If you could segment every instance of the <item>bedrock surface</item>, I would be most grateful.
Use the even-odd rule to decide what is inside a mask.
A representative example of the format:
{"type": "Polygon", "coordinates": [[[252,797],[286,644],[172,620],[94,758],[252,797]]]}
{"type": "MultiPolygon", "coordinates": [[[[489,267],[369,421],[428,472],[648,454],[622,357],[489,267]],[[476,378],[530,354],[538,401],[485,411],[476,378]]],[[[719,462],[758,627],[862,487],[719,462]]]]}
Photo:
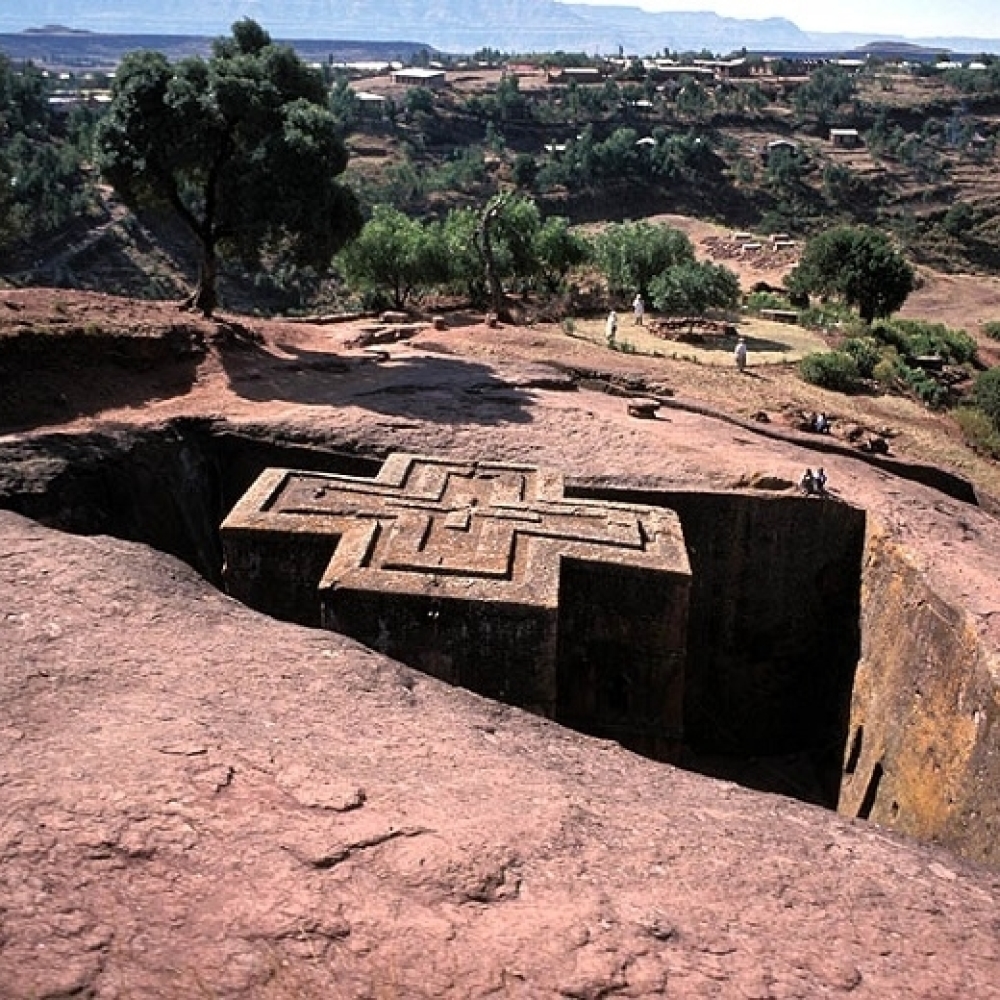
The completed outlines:
{"type": "Polygon", "coordinates": [[[1000,997],[1000,881],[994,873],[861,822],[661,765],[435,681],[328,633],[275,622],[225,598],[177,560],[130,542],[62,534],[2,512],[0,790],[0,993],[5,999],[50,996],[565,996],[1000,997]]]}

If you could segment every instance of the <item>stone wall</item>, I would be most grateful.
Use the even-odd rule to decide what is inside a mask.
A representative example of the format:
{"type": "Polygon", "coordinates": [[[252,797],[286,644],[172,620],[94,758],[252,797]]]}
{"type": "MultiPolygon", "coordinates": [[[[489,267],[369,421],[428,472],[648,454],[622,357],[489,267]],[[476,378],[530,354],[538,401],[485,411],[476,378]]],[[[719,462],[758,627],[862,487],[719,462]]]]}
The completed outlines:
{"type": "Polygon", "coordinates": [[[861,622],[862,646],[853,695],[839,811],[869,819],[926,841],[940,842],[984,863],[1000,864],[1000,703],[997,692],[1000,666],[986,655],[972,624],[963,611],[945,601],[880,524],[869,523],[864,567],[861,622]]]}
{"type": "Polygon", "coordinates": [[[558,695],[555,719],[577,730],[616,741],[653,759],[679,761],[682,757],[689,584],[687,578],[666,576],[626,567],[564,559],[560,576],[561,599],[559,614],[558,695]]]}
{"type": "Polygon", "coordinates": [[[840,502],[800,497],[705,492],[689,493],[574,486],[572,493],[668,506],[680,516],[693,571],[687,649],[684,719],[690,766],[700,768],[711,758],[711,773],[728,773],[723,758],[803,756],[806,778],[794,777],[797,785],[763,780],[760,786],[836,804],[851,690],[860,647],[858,624],[865,513],[840,502]]]}
{"type": "Polygon", "coordinates": [[[228,592],[255,607],[309,624],[321,623],[441,679],[621,742],[661,759],[677,759],[682,745],[685,641],[690,573],[677,517],[666,509],[600,501],[566,500],[560,474],[525,466],[394,454],[374,479],[267,469],[228,515],[221,529],[226,559],[225,576],[228,592]]]}
{"type": "Polygon", "coordinates": [[[478,601],[442,600],[431,596],[342,588],[323,598],[322,626],[351,636],[366,645],[440,679],[494,699],[552,717],[557,703],[556,646],[558,619],[555,609],[528,605],[478,601]]]}

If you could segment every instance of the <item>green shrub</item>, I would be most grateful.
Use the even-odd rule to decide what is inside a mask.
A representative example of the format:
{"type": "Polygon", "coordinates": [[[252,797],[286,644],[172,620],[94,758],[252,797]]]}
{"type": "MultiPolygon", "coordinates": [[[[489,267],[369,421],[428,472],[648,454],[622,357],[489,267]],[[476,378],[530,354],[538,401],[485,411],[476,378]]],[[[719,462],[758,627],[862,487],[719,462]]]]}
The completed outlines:
{"type": "Polygon", "coordinates": [[[787,310],[791,308],[787,296],[772,292],[753,292],[746,297],[745,307],[748,312],[757,313],[764,309],[778,309],[787,310]]]}
{"type": "Polygon", "coordinates": [[[965,331],[949,328],[944,324],[918,320],[893,319],[876,322],[871,329],[872,335],[880,342],[894,346],[903,357],[912,358],[928,355],[939,356],[952,363],[960,364],[972,361],[976,355],[976,343],[965,331]]]}
{"type": "Polygon", "coordinates": [[[877,341],[871,337],[850,337],[843,343],[842,350],[854,358],[858,366],[859,372],[862,378],[871,378],[874,370],[882,357],[882,352],[877,341]]]}
{"type": "Polygon", "coordinates": [[[828,302],[801,310],[799,314],[799,322],[803,327],[816,330],[829,330],[833,328],[862,331],[868,329],[850,309],[838,303],[828,302]]]}
{"type": "Polygon", "coordinates": [[[811,353],[800,361],[800,375],[808,383],[836,391],[849,392],[857,388],[861,376],[857,362],[850,354],[841,351],[811,353]]]}
{"type": "Polygon", "coordinates": [[[898,382],[897,361],[897,357],[894,351],[891,355],[885,356],[875,365],[872,371],[872,377],[875,382],[884,389],[890,389],[896,386],[898,382]]]}
{"type": "Polygon", "coordinates": [[[992,458],[1000,458],[1000,431],[988,415],[978,408],[972,407],[962,407],[955,411],[955,418],[967,444],[975,450],[992,458]]]}
{"type": "Polygon", "coordinates": [[[977,407],[992,421],[995,428],[1000,431],[1000,367],[993,367],[979,374],[974,384],[972,394],[972,402],[977,407]]]}
{"type": "Polygon", "coordinates": [[[1000,321],[989,321],[983,324],[983,331],[988,338],[995,340],[1000,340],[1000,321]]]}
{"type": "Polygon", "coordinates": [[[947,389],[920,369],[910,367],[904,364],[898,364],[897,370],[902,380],[919,399],[930,408],[937,409],[942,407],[948,402],[948,394],[947,389]]]}

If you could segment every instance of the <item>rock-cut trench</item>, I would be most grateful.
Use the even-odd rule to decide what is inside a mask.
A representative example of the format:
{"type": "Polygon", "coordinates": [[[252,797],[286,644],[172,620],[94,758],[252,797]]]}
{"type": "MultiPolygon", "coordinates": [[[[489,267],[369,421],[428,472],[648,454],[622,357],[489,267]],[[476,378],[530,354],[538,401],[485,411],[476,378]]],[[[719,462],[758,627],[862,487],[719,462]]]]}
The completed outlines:
{"type": "MultiPolygon", "coordinates": [[[[854,670],[859,656],[858,616],[864,516],[847,505],[804,500],[569,487],[567,494],[664,506],[676,511],[682,523],[693,571],[685,677],[684,766],[832,806],[836,803],[854,670]]],[[[104,533],[143,542],[182,558],[213,583],[221,585],[222,554],[218,530],[221,520],[262,469],[270,465],[373,476],[380,463],[375,459],[253,436],[194,421],[181,421],[168,428],[97,435],[53,435],[15,446],[6,461],[5,505],[53,526],[80,533],[104,533]]],[[[261,609],[294,620],[296,610],[276,604],[261,609]]]]}
{"type": "MultiPolygon", "coordinates": [[[[784,496],[640,490],[567,482],[567,496],[664,506],[678,513],[692,569],[684,686],[682,766],[756,788],[786,794],[947,843],[980,860],[995,862],[997,757],[988,741],[967,741],[968,753],[950,763],[947,788],[931,795],[911,789],[922,751],[907,731],[937,685],[947,688],[948,680],[922,677],[919,703],[913,698],[914,674],[928,658],[909,647],[923,637],[919,607],[927,607],[940,657],[972,656],[959,627],[941,629],[947,616],[929,592],[914,614],[913,598],[923,585],[872,531],[864,512],[843,503],[784,496]],[[948,796],[951,811],[943,814],[934,796],[948,796]]],[[[263,468],[277,466],[356,475],[376,475],[380,458],[326,449],[321,443],[283,440],[260,428],[238,428],[207,420],[189,419],[152,429],[124,429],[101,433],[41,435],[0,445],[0,505],[62,530],[86,534],[102,533],[140,542],[182,558],[215,585],[222,585],[222,549],[218,526],[263,468]]],[[[939,727],[964,722],[947,714],[948,691],[942,689],[934,722],[939,727]]],[[[985,685],[976,725],[995,724],[985,685]]]]}

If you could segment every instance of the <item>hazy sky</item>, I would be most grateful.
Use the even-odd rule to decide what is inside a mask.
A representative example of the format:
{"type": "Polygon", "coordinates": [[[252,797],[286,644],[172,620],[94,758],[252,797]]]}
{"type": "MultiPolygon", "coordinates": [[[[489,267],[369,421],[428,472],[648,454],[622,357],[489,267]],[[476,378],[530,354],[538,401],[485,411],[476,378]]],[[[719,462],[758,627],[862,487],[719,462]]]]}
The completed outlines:
{"type": "Polygon", "coordinates": [[[876,32],[914,37],[925,36],[973,36],[983,38],[1000,38],[1000,0],[692,0],[691,0],[572,0],[576,2],[610,4],[637,7],[651,11],[710,11],[723,16],[751,19],[761,19],[774,16],[785,17],[805,31],[842,32],[876,32]]]}

